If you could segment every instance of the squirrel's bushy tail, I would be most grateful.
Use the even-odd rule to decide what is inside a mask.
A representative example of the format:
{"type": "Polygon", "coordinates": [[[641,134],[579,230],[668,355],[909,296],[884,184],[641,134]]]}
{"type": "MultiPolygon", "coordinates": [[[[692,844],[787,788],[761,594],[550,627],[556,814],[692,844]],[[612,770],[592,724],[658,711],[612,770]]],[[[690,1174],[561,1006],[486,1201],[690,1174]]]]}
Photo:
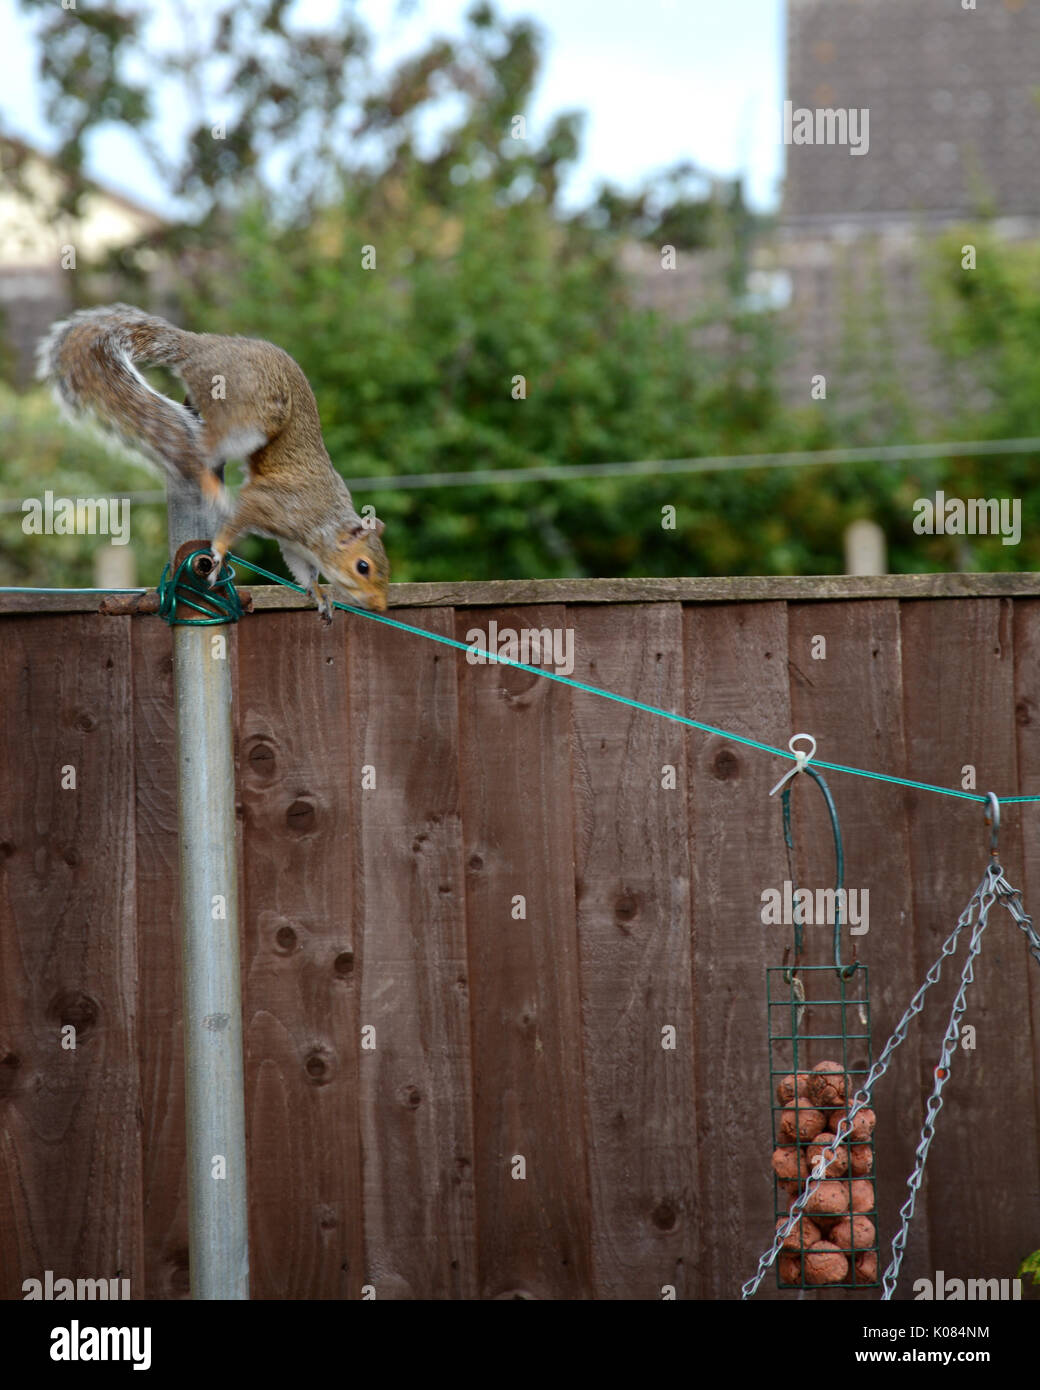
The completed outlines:
{"type": "Polygon", "coordinates": [[[153,390],[134,364],[164,365],[175,371],[187,357],[190,335],[162,319],[127,305],[115,305],[83,310],[53,325],[37,348],[38,378],[50,381],[60,402],[76,416],[88,411],[132,449],[142,453],[177,477],[199,478],[205,467],[200,444],[201,422],[190,410],[153,390]]]}

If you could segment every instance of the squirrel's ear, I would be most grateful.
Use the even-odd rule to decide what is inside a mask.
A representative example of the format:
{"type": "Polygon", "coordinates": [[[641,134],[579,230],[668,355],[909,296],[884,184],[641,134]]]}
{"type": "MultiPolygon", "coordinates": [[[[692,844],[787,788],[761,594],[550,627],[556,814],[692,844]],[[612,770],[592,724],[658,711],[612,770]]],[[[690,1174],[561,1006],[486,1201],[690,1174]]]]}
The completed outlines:
{"type": "Polygon", "coordinates": [[[352,528],[350,533],[352,537],[356,538],[366,534],[370,534],[374,533],[377,537],[382,535],[385,528],[385,524],[377,518],[372,517],[360,522],[352,528]]]}

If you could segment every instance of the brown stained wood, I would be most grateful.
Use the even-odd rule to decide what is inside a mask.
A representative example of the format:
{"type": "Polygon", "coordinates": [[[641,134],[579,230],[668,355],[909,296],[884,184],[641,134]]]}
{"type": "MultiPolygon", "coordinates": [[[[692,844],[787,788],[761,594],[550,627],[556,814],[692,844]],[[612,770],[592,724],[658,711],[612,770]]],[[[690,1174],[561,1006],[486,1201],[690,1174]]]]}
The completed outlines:
{"type": "MultiPolygon", "coordinates": [[[[593,1295],[601,1299],[660,1299],[666,1285],[685,1298],[701,1247],[691,1059],[695,1035],[690,970],[690,883],[684,731],[679,725],[579,692],[572,699],[576,890],[584,1044],[584,1068],[592,1222],[593,1295]],[[672,1046],[664,1048],[665,1030],[674,1030],[672,1046]]],[[[683,707],[682,610],[678,605],[567,609],[567,626],[574,631],[575,679],[675,711],[683,707]]]]}
{"type": "MultiPolygon", "coordinates": [[[[1040,602],[1023,600],[1016,603],[1014,634],[1015,666],[1014,704],[1019,780],[1018,792],[1025,795],[1040,793],[1040,602]]],[[[1018,951],[1007,950],[1008,969],[1022,974],[1028,991],[1030,1019],[1021,1018],[1010,1025],[1010,1033],[1018,1039],[1020,1063],[1034,1101],[1034,1119],[1024,1107],[1021,1120],[1040,1137],[1040,965],[1028,951],[1024,936],[1020,932],[1018,951]],[[1032,1052],[1032,1081],[1025,1070],[1027,1055],[1032,1052]]],[[[1040,931],[1040,804],[1002,807],[1002,826],[1020,828],[1021,858],[1003,852],[1002,861],[1009,881],[1022,892],[1025,910],[1040,931]]],[[[1024,1182],[1020,1196],[1023,1212],[1021,1245],[1027,1246],[1026,1255],[1040,1247],[1040,1178],[1034,1169],[1033,1183],[1024,1182]],[[1029,1240],[1026,1231],[1038,1232],[1036,1239],[1029,1240]]]]}
{"type": "MultiPolygon", "coordinates": [[[[582,1086],[582,1045],[574,900],[569,689],[531,674],[494,665],[470,665],[463,657],[458,664],[459,694],[460,779],[467,878],[467,916],[474,1081],[475,1148],[480,1294],[486,1298],[583,1298],[591,1294],[590,1223],[582,1086]],[[526,900],[526,917],[513,917],[517,895],[526,900]]],[[[499,629],[564,628],[566,610],[548,606],[521,610],[495,610],[457,615],[456,637],[463,642],[495,620],[499,629]]]]}
{"type": "Polygon", "coordinates": [[[362,1213],[358,1105],[360,1030],[352,892],[353,821],[361,790],[352,766],[348,709],[347,625],[340,621],[327,631],[313,612],[277,615],[239,628],[237,702],[241,797],[244,819],[243,980],[252,1293],[253,1298],[359,1298],[362,1284],[362,1213]]]}
{"type": "Polygon", "coordinates": [[[95,591],[84,591],[71,589],[37,592],[31,589],[20,591],[0,593],[0,616],[13,616],[39,614],[82,613],[97,614],[106,600],[104,595],[95,591]]]}
{"type": "Polygon", "coordinates": [[[0,644],[4,790],[0,803],[0,1147],[0,1298],[21,1299],[25,1278],[43,1278],[45,1269],[67,1278],[128,1278],[132,1296],[141,1296],[143,1280],[140,1108],[136,1051],[136,960],[132,743],[129,734],[131,687],[128,619],[56,618],[11,620],[0,644]],[[62,1028],[70,1023],[76,1030],[76,1050],[62,1049],[62,1028]],[[75,768],[76,789],[61,789],[62,769],[75,768]]]}
{"type": "MultiPolygon", "coordinates": [[[[1037,1133],[1009,1117],[1034,1114],[1033,1071],[1023,1036],[1029,1005],[1020,934],[999,905],[992,910],[963,1023],[977,1028],[976,1050],[957,1049],[927,1167],[927,1199],[931,1236],[931,1275],[941,1268],[949,1278],[1012,1277],[1008,1256],[1027,1239],[1028,1216],[1036,1201],[1037,1133]],[[1008,1122],[1014,1127],[1013,1156],[1009,1161],[1008,1122]]],[[[904,604],[902,614],[905,719],[909,765],[915,778],[957,785],[964,764],[976,767],[978,790],[1010,794],[1016,788],[1013,625],[1010,602],[980,599],[970,604],[904,604]]],[[[909,792],[911,851],[914,868],[915,957],[921,979],[986,871],[989,839],[979,804],[909,792]]],[[[925,1097],[930,1091],[953,996],[968,952],[965,939],[944,969],[941,983],[929,992],[923,1023],[920,1083],[925,1097]]],[[[1000,837],[1008,867],[1022,864],[1020,821],[1009,818],[1000,837]]]]}
{"type": "Polygon", "coordinates": [[[132,594],[114,593],[103,599],[96,610],[106,616],[117,615],[144,615],[157,614],[160,610],[159,595],[155,590],[142,593],[132,594]]]}
{"type": "MultiPolygon", "coordinates": [[[[1040,574],[1032,573],[953,573],[870,576],[708,576],[686,577],[423,582],[391,584],[390,608],[547,604],[662,602],[708,603],[834,600],[839,601],[885,598],[1023,597],[1040,595],[1040,574]]],[[[36,593],[30,591],[0,594],[0,615],[30,612],[96,612],[107,602],[98,592],[73,590],[36,593]]],[[[248,583],[250,571],[242,565],[239,581],[247,586],[254,611],[314,608],[310,599],[284,586],[248,583]]],[[[114,612],[139,607],[137,599],[107,601],[114,612]]]]}
{"type": "MultiPolygon", "coordinates": [[[[735,1298],[769,1241],[772,1223],[764,965],[782,961],[782,943],[761,921],[761,893],[787,877],[778,801],[766,794],[790,763],[508,668],[472,666],[451,649],[348,615],[327,634],[312,610],[249,616],[232,633],[244,830],[243,922],[254,1296],[354,1298],[372,1281],[380,1297],[658,1297],[665,1281],[682,1297],[735,1298]],[[676,738],[691,860],[689,890],[675,843],[682,819],[662,790],[637,799],[639,760],[676,761],[676,738]],[[657,1089],[658,1011],[679,1016],[676,1091],[657,1089]],[[688,890],[692,956],[666,927],[688,890]],[[377,767],[378,791],[361,791],[360,760],[377,767]],[[363,1024],[377,1026],[376,1052],[360,1051],[363,1024]],[[526,894],[526,920],[511,917],[513,894],[526,894]],[[627,1131],[610,1127],[621,1092],[627,1131]],[[510,1176],[515,1154],[528,1162],[522,1182],[510,1176]]],[[[0,800],[0,1296],[18,1298],[31,1275],[130,1276],[132,1296],[176,1297],[186,1289],[173,733],[165,625],[143,617],[9,613],[0,635],[4,799],[0,800]],[[75,1054],[56,1046],[63,1017],[81,1027],[75,1054]],[[60,791],[58,771],[76,765],[80,789],[60,791]]],[[[788,608],[765,588],[742,604],[708,599],[713,581],[689,581],[681,645],[661,587],[579,585],[571,608],[527,606],[551,590],[516,585],[513,610],[400,615],[460,639],[488,623],[575,628],[579,677],[779,746],[805,726],[820,739],[819,757],[952,786],[972,761],[981,791],[1040,792],[1040,601],[991,595],[1036,593],[1037,576],[921,576],[853,593],[802,580],[801,594],[828,600],[788,608]],[[893,608],[892,594],[925,592],[942,578],[946,596],[893,608]],[[828,660],[813,663],[804,648],[816,632],[828,637],[828,660]]],[[[1040,973],[1005,910],[994,907],[964,1022],[977,1029],[975,1051],[957,1050],[903,1267],[899,1298],[921,1277],[1009,1278],[1038,1240],[1040,973]]],[[[877,1052],[982,876],[989,846],[981,805],[827,772],[845,830],[849,885],[871,888],[871,929],[860,948],[871,969],[877,1052]]],[[[884,1249],[887,1254],[966,941],[877,1089],[884,1249]]],[[[1040,807],[1004,807],[1001,859],[1040,921],[1040,807]]],[[[794,799],[802,873],[829,882],[830,848],[818,792],[804,780],[794,799]]],[[[488,586],[421,586],[471,604],[488,586]]],[[[757,1298],[783,1298],[770,1271],[757,1298]]]]}
{"type": "MultiPolygon", "coordinates": [[[[907,769],[902,716],[902,659],[899,605],[893,601],[850,605],[792,605],[789,610],[789,661],[793,726],[814,734],[820,758],[903,776],[915,774],[907,769]]],[[[912,883],[905,789],[828,771],[825,775],[839,816],[845,856],[845,887],[860,899],[869,892],[867,931],[854,937],[846,926],[841,936],[843,961],[859,960],[869,971],[873,1056],[875,1061],[922,981],[913,948],[912,883]]],[[[881,1271],[887,1267],[923,1118],[921,1034],[913,1028],[875,1090],[877,1179],[881,1271]]],[[[799,885],[812,889],[835,886],[835,861],[830,820],[819,788],[807,778],[796,778],[792,793],[792,822],[798,855],[799,885]]],[[[921,1202],[902,1267],[901,1287],[909,1289],[917,1278],[928,1275],[929,1210],[921,1202]]],[[[832,926],[805,926],[806,964],[829,964],[833,959],[832,926]]],[[[840,1007],[824,1006],[806,1011],[805,1030],[840,1032],[840,1007]]],[[[837,976],[830,972],[804,975],[809,996],[839,998],[837,976]]],[[[857,1067],[866,1065],[866,1052],[843,1059],[840,1043],[816,1045],[809,1064],[829,1058],[857,1067]]],[[[847,1028],[865,1031],[857,1009],[847,1011],[847,1028]]],[[[856,1300],[877,1296],[850,1291],[835,1296],[856,1300]]]]}
{"type": "MultiPolygon", "coordinates": [[[[507,604],[665,602],[698,603],[828,599],[850,600],[884,597],[937,597],[1037,595],[1040,591],[1040,574],[942,574],[867,576],[742,576],[654,578],[510,580],[504,581],[461,582],[453,585],[412,583],[391,586],[391,605],[404,602],[411,606],[507,604]]],[[[253,589],[255,603],[260,606],[261,587],[253,589]]]]}
{"type": "MultiPolygon", "coordinates": [[[[698,1263],[690,1292],[696,1298],[739,1298],[742,1283],[754,1275],[760,1255],[771,1243],[774,1234],[771,1111],[765,966],[782,964],[782,941],[762,921],[762,890],[780,886],[787,875],[779,807],[767,794],[785,768],[777,759],[714,735],[690,731],[687,740],[692,832],[693,995],[698,1034],[694,1051],[695,1109],[688,1121],[696,1133],[701,1184],[698,1263]]],[[[787,614],[783,604],[688,610],[683,617],[687,716],[783,747],[791,731],[787,670],[787,614]]],[[[779,1297],[772,1269],[764,1279],[756,1298],[779,1297]]]]}
{"type": "MultiPolygon", "coordinates": [[[[348,643],[351,719],[355,742],[348,772],[355,851],[355,904],[360,933],[360,1003],[362,1024],[375,1029],[375,1049],[361,1052],[360,1092],[365,1204],[365,1278],[380,1298],[474,1299],[477,1295],[472,1087],[462,830],[460,811],[456,652],[373,624],[351,625],[348,643]],[[364,767],[372,768],[376,786],[361,791],[364,767]]],[[[454,637],[453,613],[405,613],[404,619],[454,637]]]]}
{"type": "Polygon", "coordinates": [[[136,815],[136,890],[139,979],[138,1016],[147,1023],[139,1032],[144,1197],[145,1298],[188,1298],[189,1286],[184,1096],[184,1062],[181,993],[181,941],[176,736],[171,633],[165,624],[130,624],[133,661],[133,724],[136,815]]]}

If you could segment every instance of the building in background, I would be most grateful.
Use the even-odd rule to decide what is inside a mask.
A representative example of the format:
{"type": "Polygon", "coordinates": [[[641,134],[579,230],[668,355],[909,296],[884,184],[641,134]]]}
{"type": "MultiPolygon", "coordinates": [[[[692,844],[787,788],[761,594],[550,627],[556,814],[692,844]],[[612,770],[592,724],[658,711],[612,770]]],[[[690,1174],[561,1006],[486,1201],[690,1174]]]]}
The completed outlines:
{"type": "MultiPolygon", "coordinates": [[[[944,377],[933,349],[927,284],[936,237],[945,229],[985,219],[990,232],[1013,241],[1040,236],[1040,0],[979,0],[977,9],[963,9],[960,0],[787,0],[786,94],[791,111],[868,111],[869,142],[861,155],[840,144],[786,144],[783,204],[773,229],[758,233],[748,260],[746,305],[783,311],[781,386],[787,404],[811,406],[813,378],[826,377],[827,402],[858,421],[849,431],[849,443],[900,430],[880,400],[879,382],[939,417],[945,404],[965,387],[944,377]]],[[[719,345],[720,331],[711,307],[723,297],[731,248],[679,252],[674,270],[662,270],[659,248],[640,244],[627,248],[624,260],[641,302],[684,319],[703,313],[716,327],[693,333],[695,349],[719,345]]],[[[785,112],[776,112],[776,138],[785,140],[785,112]]]]}
{"type": "Polygon", "coordinates": [[[73,305],[71,277],[76,271],[62,268],[63,247],[75,247],[77,264],[96,262],[110,252],[130,245],[164,226],[160,217],[123,196],[92,184],[82,200],[78,216],[55,216],[65,185],[62,173],[47,156],[20,141],[2,137],[0,145],[0,329],[15,381],[25,383],[33,374],[35,345],[50,323],[73,305]]]}
{"type": "Polygon", "coordinates": [[[837,144],[788,144],[782,213],[769,263],[790,279],[790,355],[785,365],[785,387],[794,400],[809,400],[810,379],[822,371],[839,391],[857,359],[890,353],[890,370],[909,391],[940,399],[944,384],[935,378],[923,288],[929,246],[943,229],[983,216],[993,232],[1010,239],[1035,238],[1040,230],[1040,5],[1033,0],[982,0],[971,10],[956,0],[787,0],[786,94],[792,108],[868,111],[870,144],[863,155],[837,144]]]}

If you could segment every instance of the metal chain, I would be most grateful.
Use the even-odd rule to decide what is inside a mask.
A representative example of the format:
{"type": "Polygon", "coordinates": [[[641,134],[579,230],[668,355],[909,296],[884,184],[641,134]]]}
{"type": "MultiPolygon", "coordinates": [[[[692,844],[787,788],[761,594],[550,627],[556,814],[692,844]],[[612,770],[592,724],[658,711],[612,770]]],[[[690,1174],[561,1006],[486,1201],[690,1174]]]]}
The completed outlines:
{"type": "Polygon", "coordinates": [[[961,982],[955,998],[935,1073],[935,1079],[917,1149],[915,1166],[907,1181],[909,1196],[900,1211],[901,1224],[892,1241],[892,1259],[884,1274],[882,1301],[890,1300],[895,1291],[911,1220],[914,1214],[917,1194],[922,1182],[929,1148],[934,1135],[934,1124],[943,1105],[942,1091],[950,1074],[953,1053],[960,1039],[960,1020],[966,1008],[967,987],[974,981],[974,963],[981,949],[982,936],[987,926],[989,909],[997,899],[996,882],[1003,874],[998,864],[992,863],[967,909],[970,913],[977,900],[978,917],[973,930],[967,957],[961,975],[961,982]]]}
{"type": "Polygon", "coordinates": [[[1025,913],[1019,890],[1014,889],[1003,874],[998,863],[992,866],[1000,877],[995,878],[994,887],[1012,917],[1026,936],[1029,950],[1040,966],[1040,936],[1034,927],[1031,917],[1025,913]]]}
{"type": "MultiPolygon", "coordinates": [[[[1026,934],[1031,950],[1040,964],[1040,940],[1021,904],[1020,894],[1007,881],[999,864],[994,861],[943,945],[939,956],[933,964],[849,1109],[839,1123],[833,1144],[819,1155],[807,1185],[791,1208],[787,1219],[777,1232],[772,1244],[759,1259],[756,1275],[742,1286],[742,1300],[752,1297],[782,1248],[783,1242],[793,1230],[810,1197],[824,1179],[827,1167],[836,1155],[837,1147],[851,1131],[856,1114],[869,1104],[874,1086],[887,1069],[895,1049],[905,1040],[909,1023],[921,1011],[926,991],[939,980],[943,960],[955,952],[962,929],[972,921],[975,909],[979,906],[979,920],[973,931],[968,960],[946,1035],[948,1039],[964,1009],[964,994],[973,976],[972,969],[990,907],[999,895],[1016,922],[1026,934]]],[[[927,1132],[942,1103],[940,1093],[946,1078],[937,1076],[937,1085],[932,1095],[918,1152],[919,1162],[910,1181],[917,1175],[917,1181],[904,1208],[904,1221],[893,1242],[893,1251],[897,1252],[897,1242],[902,1238],[898,1251],[885,1275],[886,1299],[894,1288],[913,1205],[923,1172],[924,1159],[932,1136],[927,1132]],[[890,1291],[888,1283],[890,1273],[893,1277],[890,1291]]]]}

